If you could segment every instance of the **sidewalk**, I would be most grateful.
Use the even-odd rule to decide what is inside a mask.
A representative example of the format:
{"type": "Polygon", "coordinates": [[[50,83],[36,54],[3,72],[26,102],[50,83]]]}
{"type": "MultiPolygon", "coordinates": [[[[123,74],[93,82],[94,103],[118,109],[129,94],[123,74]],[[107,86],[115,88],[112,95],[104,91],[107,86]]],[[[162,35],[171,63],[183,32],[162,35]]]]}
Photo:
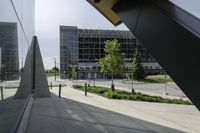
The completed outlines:
{"type": "MultiPolygon", "coordinates": [[[[54,101],[56,98],[56,104],[58,109],[65,107],[66,114],[62,114],[66,117],[69,117],[69,114],[73,114],[73,119],[71,116],[70,119],[80,120],[87,125],[88,120],[92,123],[95,128],[95,122],[98,126],[100,124],[101,126],[105,124],[110,126],[121,126],[125,128],[131,128],[132,132],[136,130],[140,132],[181,132],[198,133],[200,130],[200,113],[194,106],[190,105],[161,104],[157,103],[139,102],[119,100],[113,100],[109,99],[96,95],[88,93],[88,96],[85,97],[83,92],[73,89],[70,86],[62,88],[62,99],[60,99],[55,96],[53,97],[54,101]],[[102,111],[104,112],[102,115],[102,111]]],[[[54,88],[56,89],[51,90],[56,94],[58,94],[58,89],[54,88]]],[[[104,126],[101,128],[106,129],[104,126]]]]}
{"type": "Polygon", "coordinates": [[[158,125],[138,119],[107,110],[86,104],[72,100],[64,98],[59,98],[53,94],[51,98],[39,98],[35,99],[33,105],[30,117],[26,131],[26,133],[155,133],[159,132],[166,133],[170,132],[171,133],[182,133],[181,131],[158,125]]]}
{"type": "Polygon", "coordinates": [[[14,101],[12,97],[10,97],[3,101],[0,101],[0,133],[13,133],[17,125],[16,125],[19,119],[20,114],[26,101],[25,99],[16,99],[14,101]]]}

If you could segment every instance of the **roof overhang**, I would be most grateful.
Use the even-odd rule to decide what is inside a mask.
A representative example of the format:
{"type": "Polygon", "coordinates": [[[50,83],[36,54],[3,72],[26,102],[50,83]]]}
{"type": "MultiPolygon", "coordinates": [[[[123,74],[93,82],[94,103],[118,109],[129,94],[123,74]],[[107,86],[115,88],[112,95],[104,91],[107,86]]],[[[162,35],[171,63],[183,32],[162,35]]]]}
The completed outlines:
{"type": "Polygon", "coordinates": [[[86,0],[94,7],[103,15],[114,25],[116,26],[122,23],[121,19],[118,16],[112,9],[120,0],[86,0]]]}

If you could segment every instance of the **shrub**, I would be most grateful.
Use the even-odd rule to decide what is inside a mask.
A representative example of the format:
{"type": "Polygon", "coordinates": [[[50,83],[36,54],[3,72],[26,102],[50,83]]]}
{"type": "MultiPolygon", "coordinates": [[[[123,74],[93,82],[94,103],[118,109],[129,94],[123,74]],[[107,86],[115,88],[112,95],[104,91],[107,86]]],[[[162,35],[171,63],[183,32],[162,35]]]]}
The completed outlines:
{"type": "MultiPolygon", "coordinates": [[[[182,104],[191,105],[192,103],[190,101],[186,100],[187,101],[180,99],[171,99],[163,98],[159,96],[151,96],[147,95],[137,92],[132,93],[124,91],[117,90],[113,91],[112,92],[109,88],[101,87],[88,87],[87,91],[93,93],[101,95],[106,97],[110,99],[117,99],[122,100],[120,99],[127,100],[141,101],[152,102],[164,103],[177,104],[182,104]]],[[[74,88],[83,91],[85,91],[85,87],[84,86],[74,85],[73,86],[74,88]]]]}

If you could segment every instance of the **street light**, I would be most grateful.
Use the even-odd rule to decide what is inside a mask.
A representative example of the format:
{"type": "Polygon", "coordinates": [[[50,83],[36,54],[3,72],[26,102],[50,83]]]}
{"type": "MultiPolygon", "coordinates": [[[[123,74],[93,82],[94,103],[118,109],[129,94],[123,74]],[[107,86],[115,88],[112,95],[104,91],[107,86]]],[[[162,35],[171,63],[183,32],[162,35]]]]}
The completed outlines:
{"type": "Polygon", "coordinates": [[[8,72],[6,70],[5,74],[5,78],[7,79],[5,79],[7,83],[8,77],[8,72]]]}
{"type": "Polygon", "coordinates": [[[167,90],[167,73],[165,71],[164,76],[164,81],[165,79],[164,84],[164,92],[165,90],[164,95],[168,95],[167,90]]]}
{"type": "Polygon", "coordinates": [[[52,58],[54,59],[54,65],[55,65],[54,69],[55,77],[55,82],[56,80],[56,58],[52,58]]]}
{"type": "Polygon", "coordinates": [[[64,71],[64,77],[66,80],[66,71],[64,71]]]}

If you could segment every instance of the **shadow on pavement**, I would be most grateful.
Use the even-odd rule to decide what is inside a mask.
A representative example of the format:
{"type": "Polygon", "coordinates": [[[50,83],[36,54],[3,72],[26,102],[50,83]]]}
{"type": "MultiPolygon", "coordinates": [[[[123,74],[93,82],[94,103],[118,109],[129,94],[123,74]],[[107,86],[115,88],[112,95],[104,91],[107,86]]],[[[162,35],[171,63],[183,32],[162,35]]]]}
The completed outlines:
{"type": "Polygon", "coordinates": [[[0,133],[13,133],[15,130],[18,122],[20,118],[20,115],[26,101],[26,99],[13,99],[13,96],[7,98],[2,101],[0,101],[0,133]]]}
{"type": "Polygon", "coordinates": [[[107,110],[75,101],[69,99],[63,98],[59,98],[54,94],[50,94],[53,96],[50,98],[38,98],[34,99],[33,105],[30,118],[28,124],[26,132],[29,133],[162,133],[183,133],[180,131],[170,128],[158,125],[145,121],[117,113],[107,110]]]}

